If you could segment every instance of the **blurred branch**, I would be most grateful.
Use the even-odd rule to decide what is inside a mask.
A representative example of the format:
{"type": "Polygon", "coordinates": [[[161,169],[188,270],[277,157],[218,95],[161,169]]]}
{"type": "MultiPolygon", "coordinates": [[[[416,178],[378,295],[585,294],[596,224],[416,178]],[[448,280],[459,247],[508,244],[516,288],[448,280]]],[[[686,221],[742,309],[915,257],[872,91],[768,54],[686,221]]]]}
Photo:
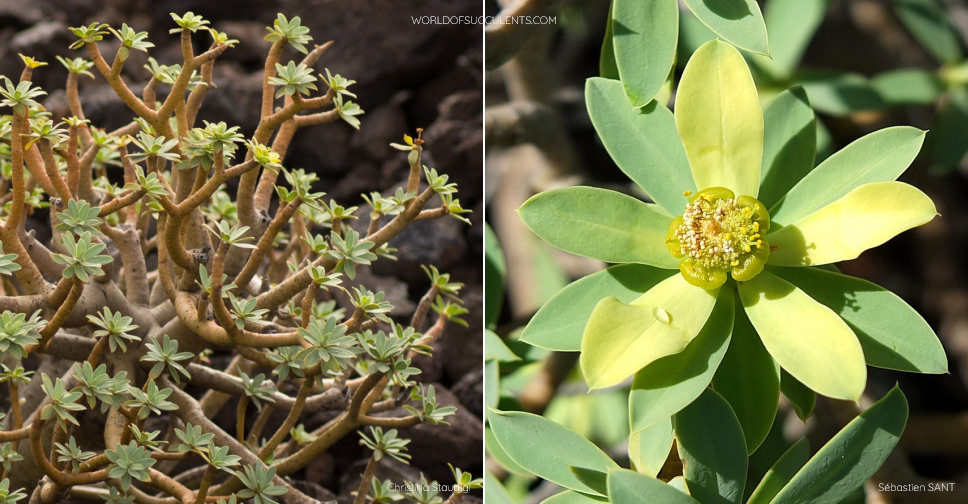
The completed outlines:
{"type": "Polygon", "coordinates": [[[579,356],[578,352],[551,352],[545,358],[541,369],[521,391],[518,395],[518,400],[524,410],[535,414],[542,414],[556,394],[558,388],[574,366],[579,356]]]}
{"type": "Polygon", "coordinates": [[[524,16],[536,16],[549,15],[554,12],[560,0],[512,0],[508,5],[507,1],[501,11],[495,16],[494,21],[485,27],[485,42],[487,49],[485,57],[485,70],[494,70],[512,58],[528,41],[538,28],[534,25],[506,23],[509,18],[524,16]]]}
{"type": "Polygon", "coordinates": [[[961,456],[968,452],[968,413],[942,413],[938,414],[921,414],[910,418],[901,444],[908,452],[920,455],[952,455],[961,456]]]}
{"type": "Polygon", "coordinates": [[[543,103],[526,100],[517,100],[506,103],[487,107],[485,111],[485,141],[488,151],[526,143],[534,145],[552,159],[552,169],[557,170],[556,176],[565,173],[572,173],[577,158],[561,116],[555,109],[543,103]]]}

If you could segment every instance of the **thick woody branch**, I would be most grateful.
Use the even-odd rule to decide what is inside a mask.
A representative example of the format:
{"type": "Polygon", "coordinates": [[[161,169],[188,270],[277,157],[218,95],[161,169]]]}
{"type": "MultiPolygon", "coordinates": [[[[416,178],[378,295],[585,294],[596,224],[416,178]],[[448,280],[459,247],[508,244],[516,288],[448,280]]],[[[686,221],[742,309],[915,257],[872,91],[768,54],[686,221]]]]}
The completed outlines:
{"type": "MultiPolygon", "coordinates": [[[[173,392],[169,399],[179,407],[175,412],[184,422],[201,426],[205,432],[211,433],[215,436],[214,441],[218,446],[228,446],[231,453],[240,457],[245,465],[265,465],[255,454],[203,414],[201,407],[198,402],[188,394],[170,383],[165,377],[159,378],[163,387],[171,388],[173,392]]],[[[287,502],[294,504],[317,504],[314,500],[293,487],[279,474],[273,480],[274,484],[284,486],[288,491],[286,498],[287,502]]],[[[218,495],[217,489],[213,489],[211,494],[218,495]]]]}
{"type": "Polygon", "coordinates": [[[278,209],[276,215],[260,238],[243,268],[236,277],[234,281],[235,285],[247,285],[263,261],[266,255],[270,249],[275,238],[282,228],[291,218],[298,208],[300,201],[297,199],[278,209]]]}
{"type": "Polygon", "coordinates": [[[152,124],[156,123],[158,118],[158,113],[148,108],[130,89],[124,82],[123,77],[113,75],[112,67],[108,65],[100,52],[97,44],[90,43],[86,44],[89,58],[94,62],[95,66],[101,75],[107,80],[109,84],[122,101],[135,113],[152,124]]]}

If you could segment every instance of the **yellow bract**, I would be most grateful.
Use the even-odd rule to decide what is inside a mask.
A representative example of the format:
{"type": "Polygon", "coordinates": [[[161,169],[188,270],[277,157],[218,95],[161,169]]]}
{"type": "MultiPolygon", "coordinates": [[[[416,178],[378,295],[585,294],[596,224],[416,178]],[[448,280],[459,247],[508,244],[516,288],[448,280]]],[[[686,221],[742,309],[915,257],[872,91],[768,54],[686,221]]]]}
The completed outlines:
{"type": "Polygon", "coordinates": [[[797,287],[767,271],[747,282],[739,283],[739,290],[746,313],[764,345],[776,361],[788,372],[807,386],[819,393],[833,398],[858,400],[866,385],[866,368],[864,355],[858,339],[848,325],[832,310],[816,301],[797,287]]]}
{"type": "Polygon", "coordinates": [[[726,187],[738,195],[757,196],[760,180],[760,168],[763,149],[763,117],[757,91],[751,74],[741,54],[726,42],[715,40],[702,45],[691,57],[684,70],[677,93],[675,113],[676,125],[682,139],[697,188],[704,188],[717,186],[726,187]]]}
{"type": "Polygon", "coordinates": [[[617,384],[657,359],[680,352],[701,330],[713,308],[718,290],[709,291],[689,284],[681,275],[673,275],[655,286],[630,304],[625,304],[613,297],[604,298],[595,307],[584,330],[580,361],[581,369],[590,388],[601,388],[617,384]]]}
{"type": "Polygon", "coordinates": [[[768,239],[775,246],[767,262],[781,266],[821,265],[855,258],[862,252],[885,242],[904,231],[927,223],[938,214],[932,200],[917,188],[901,182],[892,181],[866,184],[856,188],[840,199],[803,218],[768,235],[768,239]]]}

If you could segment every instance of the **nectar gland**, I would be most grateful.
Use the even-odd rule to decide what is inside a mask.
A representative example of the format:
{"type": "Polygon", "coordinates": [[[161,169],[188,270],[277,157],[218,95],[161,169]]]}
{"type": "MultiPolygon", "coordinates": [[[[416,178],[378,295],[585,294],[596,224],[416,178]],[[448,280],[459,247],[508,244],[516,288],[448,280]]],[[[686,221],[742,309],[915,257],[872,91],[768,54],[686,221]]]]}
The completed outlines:
{"type": "Polygon", "coordinates": [[[665,242],[673,256],[681,259],[680,270],[684,278],[692,284],[707,289],[717,288],[725,283],[729,272],[736,281],[748,281],[762,271],[770,252],[770,245],[762,236],[768,231],[770,223],[769,215],[764,205],[753,197],[745,196],[736,197],[731,190],[721,187],[710,187],[690,196],[683,215],[673,220],[669,228],[665,242]]]}

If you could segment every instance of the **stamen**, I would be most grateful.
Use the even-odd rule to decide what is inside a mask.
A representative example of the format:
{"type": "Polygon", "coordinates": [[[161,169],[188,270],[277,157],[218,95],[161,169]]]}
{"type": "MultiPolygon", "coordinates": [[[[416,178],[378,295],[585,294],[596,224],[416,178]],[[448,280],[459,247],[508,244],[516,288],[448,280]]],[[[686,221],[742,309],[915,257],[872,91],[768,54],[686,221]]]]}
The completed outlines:
{"type": "Polygon", "coordinates": [[[681,223],[674,233],[674,237],[679,241],[681,256],[689,257],[695,260],[697,264],[708,269],[728,270],[741,264],[742,256],[750,253],[763,245],[760,235],[760,223],[755,220],[754,209],[744,204],[740,206],[736,197],[723,197],[731,192],[719,188],[701,191],[687,204],[681,223]]]}

